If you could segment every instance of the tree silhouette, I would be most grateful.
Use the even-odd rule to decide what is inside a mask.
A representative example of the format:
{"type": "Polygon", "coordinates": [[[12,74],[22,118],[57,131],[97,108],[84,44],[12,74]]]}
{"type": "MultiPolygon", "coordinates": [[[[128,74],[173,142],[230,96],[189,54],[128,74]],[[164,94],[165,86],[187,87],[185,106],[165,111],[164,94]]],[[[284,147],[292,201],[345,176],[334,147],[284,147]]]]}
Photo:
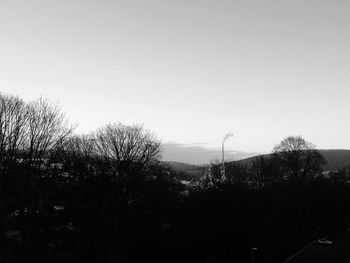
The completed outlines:
{"type": "Polygon", "coordinates": [[[284,171],[287,177],[297,180],[298,179],[304,179],[309,175],[313,173],[318,172],[321,170],[323,164],[325,164],[325,160],[318,150],[316,150],[314,145],[310,143],[305,140],[300,136],[290,136],[285,138],[282,142],[274,147],[273,152],[276,158],[281,161],[282,166],[284,167],[284,171]]]}

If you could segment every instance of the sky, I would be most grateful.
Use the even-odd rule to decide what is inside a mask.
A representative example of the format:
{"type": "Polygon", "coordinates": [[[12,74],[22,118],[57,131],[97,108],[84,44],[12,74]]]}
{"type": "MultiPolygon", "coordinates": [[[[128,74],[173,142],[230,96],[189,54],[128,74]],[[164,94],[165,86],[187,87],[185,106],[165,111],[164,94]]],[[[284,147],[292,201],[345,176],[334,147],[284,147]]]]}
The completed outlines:
{"type": "Polygon", "coordinates": [[[155,133],[164,144],[197,146],[206,149],[218,149],[226,132],[234,132],[234,137],[225,142],[228,150],[248,152],[270,152],[273,146],[289,135],[300,135],[320,148],[341,148],[350,149],[349,101],[350,95],[350,1],[344,0],[183,0],[128,0],[124,1],[92,0],[21,0],[1,0],[0,5],[0,92],[18,95],[28,101],[43,95],[60,104],[72,122],[78,124],[77,133],[89,132],[109,122],[140,123],[155,133]]]}

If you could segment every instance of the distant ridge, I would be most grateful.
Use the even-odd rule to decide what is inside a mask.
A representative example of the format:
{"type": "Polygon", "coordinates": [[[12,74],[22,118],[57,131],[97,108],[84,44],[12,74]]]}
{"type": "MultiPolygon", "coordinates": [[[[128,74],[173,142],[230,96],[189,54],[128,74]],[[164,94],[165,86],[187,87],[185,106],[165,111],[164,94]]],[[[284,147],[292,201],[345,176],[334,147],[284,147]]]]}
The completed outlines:
{"type": "MultiPolygon", "coordinates": [[[[323,169],[331,171],[332,170],[339,170],[344,168],[345,167],[350,166],[350,150],[342,149],[319,149],[320,152],[327,162],[323,169]]],[[[237,161],[245,164],[249,164],[257,158],[257,157],[262,156],[268,156],[272,154],[263,154],[265,155],[260,155],[252,157],[237,161]]]]}
{"type": "Polygon", "coordinates": [[[169,161],[165,162],[167,164],[177,173],[184,173],[190,176],[197,177],[199,177],[203,175],[205,168],[205,166],[194,165],[185,163],[169,161]]]}
{"type": "MultiPolygon", "coordinates": [[[[349,166],[350,168],[350,150],[342,149],[321,149],[320,152],[328,163],[322,168],[326,171],[330,171],[339,170],[349,166]]],[[[164,162],[169,165],[176,173],[181,173],[186,174],[191,177],[199,177],[203,175],[205,170],[206,165],[197,165],[179,162],[169,161],[164,162]]],[[[259,155],[240,160],[234,162],[239,162],[248,165],[260,156],[269,156],[272,154],[263,154],[259,155]]]]}

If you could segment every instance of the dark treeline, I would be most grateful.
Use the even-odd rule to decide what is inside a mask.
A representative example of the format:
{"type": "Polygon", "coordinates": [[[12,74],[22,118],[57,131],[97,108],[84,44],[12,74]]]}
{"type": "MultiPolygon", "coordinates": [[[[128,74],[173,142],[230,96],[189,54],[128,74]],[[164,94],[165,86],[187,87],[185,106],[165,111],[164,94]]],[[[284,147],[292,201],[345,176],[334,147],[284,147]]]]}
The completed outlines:
{"type": "Polygon", "coordinates": [[[276,146],[271,156],[257,158],[249,166],[238,162],[211,165],[202,177],[193,179],[189,184],[182,184],[179,175],[161,161],[161,144],[155,135],[138,125],[109,124],[87,135],[76,135],[59,107],[42,98],[32,102],[25,102],[17,97],[1,94],[0,99],[0,262],[214,262],[251,262],[252,247],[256,247],[255,262],[281,262],[309,242],[323,236],[344,231],[350,220],[350,187],[347,182],[346,172],[337,178],[326,179],[321,176],[323,158],[313,146],[300,137],[289,137],[276,146]],[[225,168],[225,177],[221,172],[225,168]]]}

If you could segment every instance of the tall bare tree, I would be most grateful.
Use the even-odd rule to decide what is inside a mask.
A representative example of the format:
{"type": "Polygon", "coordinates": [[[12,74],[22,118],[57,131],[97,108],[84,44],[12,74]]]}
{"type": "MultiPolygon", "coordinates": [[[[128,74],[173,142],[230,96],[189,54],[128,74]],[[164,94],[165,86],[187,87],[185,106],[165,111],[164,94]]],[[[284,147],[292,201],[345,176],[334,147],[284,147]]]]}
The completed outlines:
{"type": "Polygon", "coordinates": [[[316,150],[314,145],[310,143],[305,140],[300,136],[291,136],[286,138],[279,144],[274,147],[273,151],[276,157],[280,160],[282,164],[285,169],[286,175],[293,179],[302,179],[311,173],[319,171],[322,169],[322,165],[326,162],[325,160],[318,150],[316,150]]]}
{"type": "Polygon", "coordinates": [[[114,174],[125,183],[133,179],[131,177],[137,174],[148,166],[159,160],[160,156],[160,142],[150,131],[146,130],[140,125],[125,125],[118,123],[109,124],[97,131],[96,136],[96,145],[99,155],[104,157],[110,164],[114,174]]]}
{"type": "Polygon", "coordinates": [[[14,96],[4,94],[0,94],[0,246],[4,234],[3,229],[3,223],[7,213],[13,208],[14,202],[14,193],[17,188],[13,183],[17,181],[15,177],[16,174],[14,170],[15,164],[24,145],[24,141],[27,134],[26,109],[24,101],[14,96]]]}
{"type": "Polygon", "coordinates": [[[46,99],[40,98],[37,100],[29,103],[27,107],[28,109],[28,132],[27,141],[28,157],[27,157],[31,164],[35,160],[43,158],[48,151],[56,150],[60,146],[61,146],[73,131],[73,127],[69,124],[65,115],[56,104],[53,104],[46,99]]]}
{"type": "Polygon", "coordinates": [[[26,107],[24,101],[16,97],[8,95],[0,94],[0,163],[3,169],[5,166],[5,162],[8,164],[15,161],[19,150],[23,150],[24,144],[25,139],[27,134],[27,112],[26,107]]]}
{"type": "Polygon", "coordinates": [[[125,236],[125,231],[124,229],[127,224],[126,216],[128,208],[128,203],[132,198],[132,186],[140,180],[142,180],[147,173],[148,168],[159,161],[160,155],[160,142],[150,131],[146,130],[140,125],[125,125],[118,123],[109,124],[97,131],[95,135],[95,142],[97,154],[104,159],[108,173],[116,183],[116,189],[111,211],[111,235],[118,238],[111,238],[110,247],[111,257],[115,262],[118,261],[118,257],[123,249],[125,236]]]}

